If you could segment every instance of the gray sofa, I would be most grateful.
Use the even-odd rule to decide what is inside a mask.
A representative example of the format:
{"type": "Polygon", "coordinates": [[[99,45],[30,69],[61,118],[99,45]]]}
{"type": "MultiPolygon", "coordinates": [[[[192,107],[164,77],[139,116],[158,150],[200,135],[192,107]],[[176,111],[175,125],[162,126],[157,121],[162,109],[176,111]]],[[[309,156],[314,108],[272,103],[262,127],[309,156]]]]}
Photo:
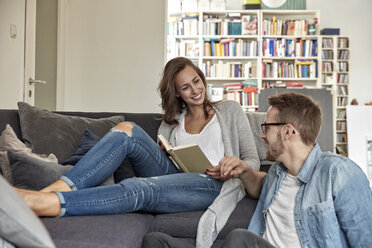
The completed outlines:
{"type": "MultiPolygon", "coordinates": [[[[57,247],[73,247],[77,248],[108,247],[122,247],[133,248],[140,247],[145,234],[152,231],[164,232],[181,239],[189,243],[195,243],[196,232],[199,219],[204,211],[197,211],[195,212],[187,212],[168,214],[156,214],[139,212],[116,215],[98,216],[88,216],[53,218],[42,218],[42,221],[51,235],[57,247]]],[[[132,121],[141,126],[155,141],[158,127],[160,126],[159,114],[145,113],[115,113],[103,112],[99,113],[85,112],[58,112],[62,115],[86,117],[91,118],[101,118],[116,115],[123,115],[127,121],[132,121]]],[[[238,205],[230,217],[226,225],[220,233],[213,247],[219,247],[223,240],[229,232],[235,228],[246,228],[256,207],[257,201],[246,196],[238,205]]],[[[257,144],[251,144],[257,146],[261,162],[261,170],[267,171],[271,163],[264,160],[265,154],[265,144],[259,139],[260,131],[259,124],[263,122],[265,115],[264,113],[247,113],[257,144]]],[[[6,124],[10,124],[13,129],[20,140],[24,141],[21,125],[25,125],[20,119],[19,110],[0,110],[0,133],[5,129],[6,124]]],[[[126,177],[135,176],[130,167],[130,161],[125,161],[124,165],[122,165],[114,175],[116,181],[123,179],[123,175],[126,177]]],[[[49,120],[44,120],[44,123],[49,120]]]]}

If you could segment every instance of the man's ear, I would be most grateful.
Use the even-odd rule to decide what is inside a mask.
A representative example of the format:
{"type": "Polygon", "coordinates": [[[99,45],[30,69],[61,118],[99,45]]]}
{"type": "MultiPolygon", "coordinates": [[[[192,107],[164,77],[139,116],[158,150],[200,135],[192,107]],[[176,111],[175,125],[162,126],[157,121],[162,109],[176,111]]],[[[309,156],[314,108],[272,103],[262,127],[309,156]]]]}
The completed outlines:
{"type": "Polygon", "coordinates": [[[294,128],[291,124],[286,124],[284,127],[284,134],[283,136],[284,138],[289,140],[292,136],[296,134],[296,130],[294,128]]]}

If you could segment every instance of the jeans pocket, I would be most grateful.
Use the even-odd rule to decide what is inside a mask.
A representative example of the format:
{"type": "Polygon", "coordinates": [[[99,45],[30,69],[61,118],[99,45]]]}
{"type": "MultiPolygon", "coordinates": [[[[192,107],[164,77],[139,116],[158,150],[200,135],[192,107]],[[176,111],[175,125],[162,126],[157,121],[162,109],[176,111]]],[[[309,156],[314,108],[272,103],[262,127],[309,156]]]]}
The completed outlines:
{"type": "Polygon", "coordinates": [[[339,226],[332,199],[327,201],[321,202],[309,207],[308,210],[309,215],[309,219],[312,230],[312,234],[316,240],[323,240],[330,239],[335,236],[338,232],[339,226]]]}

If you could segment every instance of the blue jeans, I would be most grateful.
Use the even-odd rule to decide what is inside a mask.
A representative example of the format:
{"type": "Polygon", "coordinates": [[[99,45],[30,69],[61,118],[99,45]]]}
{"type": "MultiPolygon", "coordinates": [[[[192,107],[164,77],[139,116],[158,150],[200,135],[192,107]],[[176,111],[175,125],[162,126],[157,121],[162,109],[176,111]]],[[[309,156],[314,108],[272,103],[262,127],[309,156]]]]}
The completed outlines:
{"type": "Polygon", "coordinates": [[[175,212],[205,210],[213,201],[219,193],[223,182],[215,179],[205,174],[195,173],[181,173],[168,158],[156,143],[139,127],[139,126],[134,125],[132,129],[132,135],[128,135],[124,132],[112,129],[68,172],[61,178],[72,188],[72,192],[56,192],[61,204],[61,212],[60,216],[114,214],[137,211],[144,211],[160,213],[170,213],[175,212]],[[115,171],[126,157],[129,157],[138,177],[126,179],[114,185],[96,187],[115,171]]]}

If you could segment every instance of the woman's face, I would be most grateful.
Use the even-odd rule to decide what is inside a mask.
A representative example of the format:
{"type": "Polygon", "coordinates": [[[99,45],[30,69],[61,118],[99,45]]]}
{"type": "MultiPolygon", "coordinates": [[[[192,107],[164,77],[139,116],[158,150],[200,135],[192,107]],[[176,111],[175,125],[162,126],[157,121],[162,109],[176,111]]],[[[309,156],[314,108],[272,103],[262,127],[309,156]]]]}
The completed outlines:
{"type": "Polygon", "coordinates": [[[178,73],[176,77],[176,83],[177,97],[181,97],[187,105],[188,107],[193,106],[202,105],[205,99],[205,88],[204,84],[202,80],[194,69],[190,66],[186,66],[183,70],[178,73]]]}

